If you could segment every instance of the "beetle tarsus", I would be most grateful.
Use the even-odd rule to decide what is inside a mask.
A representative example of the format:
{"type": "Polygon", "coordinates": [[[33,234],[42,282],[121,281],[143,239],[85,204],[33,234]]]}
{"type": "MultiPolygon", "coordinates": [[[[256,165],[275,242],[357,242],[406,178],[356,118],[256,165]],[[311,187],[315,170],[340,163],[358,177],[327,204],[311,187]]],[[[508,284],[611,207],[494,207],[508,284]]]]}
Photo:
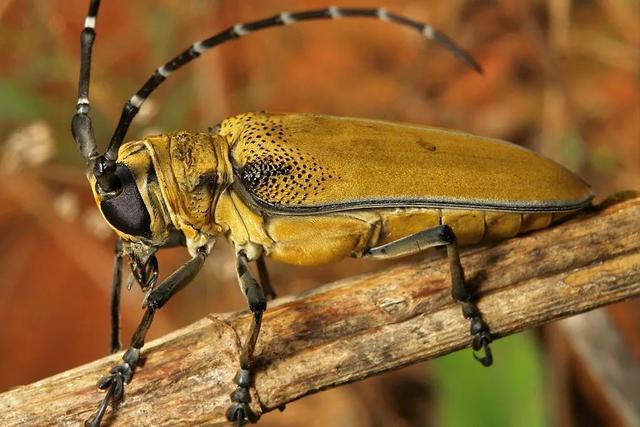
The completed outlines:
{"type": "Polygon", "coordinates": [[[250,409],[249,404],[251,402],[251,398],[249,389],[251,382],[251,371],[247,368],[241,368],[236,375],[234,381],[238,386],[231,394],[230,396],[233,403],[228,409],[226,414],[228,421],[236,421],[238,426],[243,426],[249,422],[255,422],[258,418],[256,414],[250,409]]]}
{"type": "Polygon", "coordinates": [[[95,413],[83,425],[92,427],[100,425],[108,406],[116,407],[122,400],[124,396],[124,388],[125,384],[129,383],[133,375],[133,372],[139,360],[139,349],[131,348],[123,354],[123,363],[117,365],[112,368],[109,375],[101,378],[97,384],[98,389],[103,390],[107,390],[106,394],[95,413]]]}
{"type": "Polygon", "coordinates": [[[124,377],[119,373],[112,373],[111,375],[101,378],[98,383],[98,388],[103,390],[108,388],[107,392],[95,413],[84,423],[84,427],[99,427],[101,423],[107,408],[109,405],[116,406],[122,399],[124,392],[124,377]]]}
{"type": "Polygon", "coordinates": [[[470,332],[473,337],[472,346],[474,353],[474,358],[484,366],[487,367],[491,366],[493,362],[493,358],[490,343],[493,341],[487,324],[482,318],[479,310],[475,304],[470,301],[463,301],[462,306],[463,316],[470,320],[470,332]]]}
{"type": "Polygon", "coordinates": [[[252,373],[249,367],[245,363],[244,366],[239,369],[235,377],[234,381],[238,386],[230,395],[232,403],[226,412],[226,416],[229,421],[236,421],[238,426],[243,426],[250,421],[252,423],[257,421],[259,417],[252,411],[249,405],[251,401],[250,389],[251,383],[252,373]]]}

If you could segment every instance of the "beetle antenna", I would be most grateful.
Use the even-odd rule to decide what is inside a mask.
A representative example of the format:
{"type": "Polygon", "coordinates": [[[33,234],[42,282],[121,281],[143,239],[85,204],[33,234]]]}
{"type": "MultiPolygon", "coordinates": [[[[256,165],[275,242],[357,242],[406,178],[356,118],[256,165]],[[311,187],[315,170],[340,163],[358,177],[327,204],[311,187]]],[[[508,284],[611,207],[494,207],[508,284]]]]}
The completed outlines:
{"type": "Polygon", "coordinates": [[[95,29],[96,19],[100,3],[100,0],[91,0],[84,24],[84,28],[81,34],[81,62],[79,76],[78,91],[78,95],[76,107],[76,113],[73,117],[71,125],[72,133],[82,157],[88,165],[97,155],[95,138],[89,114],[90,109],[89,96],[90,73],[92,49],[96,34],[95,29]]]}
{"type": "Polygon", "coordinates": [[[156,70],[136,93],[125,103],[119,120],[106,152],[102,155],[97,155],[95,138],[89,114],[89,91],[91,56],[95,34],[95,26],[100,0],[91,0],[81,36],[81,64],[78,93],[77,111],[72,120],[72,132],[80,153],[97,180],[97,190],[102,194],[108,196],[118,192],[121,187],[120,181],[115,174],[117,154],[132,121],[145,101],[170,74],[212,48],[255,31],[312,20],[350,18],[371,18],[411,28],[417,31],[426,38],[440,44],[474,70],[482,74],[482,69],[473,57],[448,37],[427,24],[403,16],[388,12],[383,8],[343,8],[332,6],[324,9],[295,12],[283,12],[268,18],[234,25],[208,38],[198,41],[156,70]]]}
{"type": "Polygon", "coordinates": [[[81,34],[81,61],[78,88],[78,97],[76,107],[76,113],[73,117],[71,125],[72,134],[88,170],[92,170],[93,175],[97,178],[98,190],[103,194],[108,195],[118,192],[121,187],[120,179],[115,175],[115,157],[98,156],[95,137],[89,112],[90,112],[89,90],[92,49],[96,35],[95,27],[100,4],[100,0],[91,0],[81,34]]]}
{"type": "Polygon", "coordinates": [[[342,8],[334,6],[323,9],[303,11],[294,13],[283,12],[271,17],[242,24],[236,24],[208,38],[198,41],[166,63],[155,70],[144,84],[125,104],[105,156],[108,162],[114,162],[117,157],[117,152],[125,137],[130,124],[138,112],[141,106],[150,95],[170,74],[199,56],[207,50],[231,40],[244,36],[254,31],[306,21],[326,19],[355,18],[371,18],[411,28],[421,33],[424,37],[441,45],[477,72],[482,74],[482,69],[472,56],[459,46],[451,39],[427,24],[403,16],[388,12],[383,8],[342,8]]]}

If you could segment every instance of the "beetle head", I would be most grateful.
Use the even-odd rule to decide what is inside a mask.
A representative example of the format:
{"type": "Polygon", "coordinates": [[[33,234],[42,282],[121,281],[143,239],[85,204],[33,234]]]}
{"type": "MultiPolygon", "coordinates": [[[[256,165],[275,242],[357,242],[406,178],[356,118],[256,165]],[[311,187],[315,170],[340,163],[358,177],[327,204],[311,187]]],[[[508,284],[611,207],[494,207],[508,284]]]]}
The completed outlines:
{"type": "Polygon", "coordinates": [[[114,177],[119,183],[116,190],[108,192],[103,191],[98,181],[89,176],[94,192],[94,197],[102,214],[108,223],[125,242],[140,242],[148,245],[157,246],[164,244],[168,238],[169,231],[167,226],[168,222],[161,193],[158,184],[154,166],[147,152],[141,144],[126,144],[120,152],[119,160],[115,163],[114,177]]]}

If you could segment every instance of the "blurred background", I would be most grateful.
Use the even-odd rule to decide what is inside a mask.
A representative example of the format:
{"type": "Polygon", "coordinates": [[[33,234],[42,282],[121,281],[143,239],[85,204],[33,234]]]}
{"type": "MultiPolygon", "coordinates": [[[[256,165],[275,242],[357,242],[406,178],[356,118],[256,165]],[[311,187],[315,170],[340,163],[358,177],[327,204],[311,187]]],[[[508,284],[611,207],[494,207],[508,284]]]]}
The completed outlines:
{"type": "MultiPolygon", "coordinates": [[[[128,139],[174,130],[203,130],[234,114],[256,110],[324,113],[447,127],[509,140],[532,149],[567,166],[590,182],[600,200],[616,190],[640,188],[640,4],[637,0],[427,1],[423,0],[369,1],[331,1],[338,6],[377,6],[431,23],[470,51],[486,71],[483,76],[473,72],[440,47],[405,29],[374,21],[314,22],[257,33],[220,47],[174,75],[147,102],[129,130],[128,139]]],[[[88,2],[76,0],[0,0],[0,326],[0,391],[31,382],[103,356],[107,353],[113,238],[94,205],[68,126],[75,108],[79,60],[79,37],[88,2]]],[[[603,346],[603,337],[616,338],[607,366],[622,373],[637,372],[640,356],[640,308],[637,301],[606,308],[600,312],[501,340],[495,344],[496,367],[485,371],[473,361],[469,350],[308,397],[287,406],[285,412],[265,414],[260,426],[470,426],[621,425],[640,418],[637,396],[612,393],[616,380],[602,373],[603,361],[589,356],[591,347],[603,346]]],[[[232,25],[281,12],[328,6],[324,1],[176,0],[136,1],[104,0],[98,22],[91,85],[92,116],[98,143],[105,148],[124,104],[155,68],[191,43],[232,25]]],[[[245,302],[236,284],[230,248],[221,242],[194,283],[161,310],[149,335],[155,338],[214,312],[245,309],[245,302]]],[[[272,282],[280,295],[292,294],[345,276],[381,268],[381,263],[350,260],[314,270],[269,263],[272,282]]],[[[126,344],[142,313],[140,290],[123,293],[123,340],[126,344]]],[[[161,274],[166,275],[187,259],[186,251],[178,249],[160,253],[161,274]]]]}

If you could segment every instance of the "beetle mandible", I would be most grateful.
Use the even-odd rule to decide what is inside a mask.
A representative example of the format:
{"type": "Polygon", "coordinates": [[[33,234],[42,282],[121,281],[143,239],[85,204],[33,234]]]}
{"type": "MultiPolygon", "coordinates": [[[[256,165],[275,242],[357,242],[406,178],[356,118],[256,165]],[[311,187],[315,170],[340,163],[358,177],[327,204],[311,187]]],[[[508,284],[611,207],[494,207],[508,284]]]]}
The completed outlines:
{"type": "Polygon", "coordinates": [[[235,249],[238,280],[254,318],[242,350],[240,367],[226,417],[242,425],[257,418],[249,407],[253,354],[268,296],[273,296],[264,264],[264,256],[286,263],[315,266],[347,257],[385,259],[409,255],[432,247],[445,246],[450,266],[453,298],[461,303],[463,316],[469,320],[475,357],[485,366],[492,364],[491,335],[466,285],[457,246],[508,237],[547,226],[557,219],[589,206],[593,197],[587,184],[564,168],[529,151],[505,142],[456,131],[379,121],[308,114],[248,113],[229,118],[206,133],[174,132],[123,143],[128,127],[145,100],[171,73],[213,47],[258,30],[310,20],[348,18],[372,18],[407,27],[440,44],[477,71],[482,71],[473,58],[447,37],[427,24],[377,8],[330,8],[292,13],[283,12],[270,18],[239,24],[194,44],[155,71],[138,92],[127,101],[105,154],[98,153],[89,113],[89,77],[99,0],[91,0],[81,36],[81,62],[76,115],[72,119],[72,134],[86,166],[86,171],[99,209],[117,236],[113,287],[111,352],[119,350],[118,318],[121,262],[125,254],[130,260],[132,275],[146,293],[144,305],[146,310],[121,363],[97,384],[107,393],[87,425],[99,425],[109,404],[119,401],[139,362],[141,348],[156,311],[197,274],[217,239],[225,236],[235,249]],[[154,254],[159,248],[184,244],[192,258],[158,286],[158,265],[154,254]],[[248,267],[251,262],[256,263],[261,281],[256,280],[248,267]]]}

